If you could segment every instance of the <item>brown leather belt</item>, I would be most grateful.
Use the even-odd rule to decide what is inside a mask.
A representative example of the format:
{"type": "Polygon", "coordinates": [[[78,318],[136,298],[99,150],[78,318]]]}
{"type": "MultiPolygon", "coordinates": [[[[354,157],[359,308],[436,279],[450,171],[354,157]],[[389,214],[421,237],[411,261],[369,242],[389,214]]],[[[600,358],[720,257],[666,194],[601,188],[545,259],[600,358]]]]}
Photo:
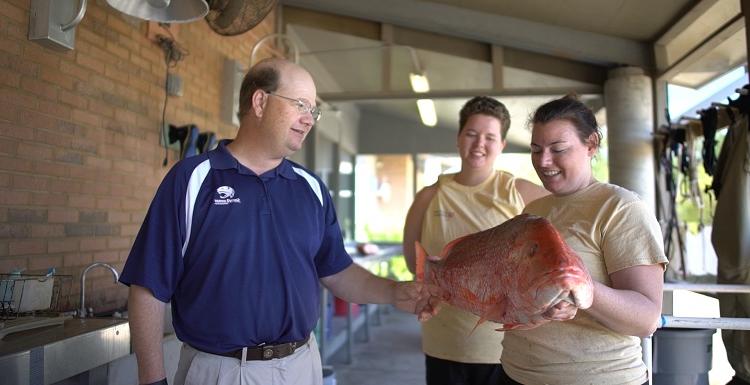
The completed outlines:
{"type": "Polygon", "coordinates": [[[245,357],[245,361],[256,360],[268,360],[282,358],[286,357],[292,354],[299,348],[305,345],[308,341],[310,337],[309,336],[303,340],[273,345],[265,345],[240,349],[224,353],[212,353],[214,354],[227,357],[231,357],[242,360],[243,356],[243,350],[246,350],[245,357]]]}

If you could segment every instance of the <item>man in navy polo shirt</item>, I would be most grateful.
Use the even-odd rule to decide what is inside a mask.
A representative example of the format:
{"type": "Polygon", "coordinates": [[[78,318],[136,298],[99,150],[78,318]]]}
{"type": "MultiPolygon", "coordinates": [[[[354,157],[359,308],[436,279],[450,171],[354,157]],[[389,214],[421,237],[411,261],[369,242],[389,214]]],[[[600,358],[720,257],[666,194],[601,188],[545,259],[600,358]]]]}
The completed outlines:
{"type": "Polygon", "coordinates": [[[319,317],[319,281],[338,297],[357,303],[389,303],[427,319],[434,312],[440,289],[414,282],[396,282],[376,277],[354,263],[345,250],[329,190],[316,175],[285,158],[299,150],[321,111],[315,106],[316,88],[308,72],[292,63],[274,58],[256,64],[246,75],[240,90],[240,128],[234,141],[222,141],[216,150],[180,161],[168,173],[157,192],[121,275],[121,282],[130,286],[129,306],[131,331],[141,384],[166,384],[162,352],[164,303],[171,301],[175,332],[183,344],[175,384],[322,384],[321,361],[312,331],[319,317]]]}

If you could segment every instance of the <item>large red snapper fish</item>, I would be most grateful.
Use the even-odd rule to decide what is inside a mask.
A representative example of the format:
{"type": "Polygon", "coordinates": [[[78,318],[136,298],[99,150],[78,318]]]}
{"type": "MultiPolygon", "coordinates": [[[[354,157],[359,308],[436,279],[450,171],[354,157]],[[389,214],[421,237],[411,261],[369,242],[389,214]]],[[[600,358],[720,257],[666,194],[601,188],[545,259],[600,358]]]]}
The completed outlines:
{"type": "Polygon", "coordinates": [[[531,328],[549,320],[554,307],[564,301],[578,308],[588,308],[593,301],[593,281],[581,259],[563,240],[552,224],[544,218],[523,213],[493,228],[458,238],[446,245],[439,256],[427,258],[425,250],[417,240],[417,280],[425,281],[425,264],[427,264],[427,283],[432,283],[444,289],[450,296],[445,300],[452,305],[480,316],[477,326],[487,320],[503,324],[502,330],[531,328]]]}

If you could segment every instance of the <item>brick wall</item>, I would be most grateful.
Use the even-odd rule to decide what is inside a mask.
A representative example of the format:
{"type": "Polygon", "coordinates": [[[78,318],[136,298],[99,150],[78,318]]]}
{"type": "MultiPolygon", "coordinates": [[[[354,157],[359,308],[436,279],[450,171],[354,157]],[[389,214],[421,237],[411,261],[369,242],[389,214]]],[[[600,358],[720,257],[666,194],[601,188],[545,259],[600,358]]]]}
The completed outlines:
{"type": "MultiPolygon", "coordinates": [[[[90,1],[85,17],[77,29],[76,47],[72,51],[58,52],[27,40],[30,0],[0,0],[0,273],[22,268],[31,273],[56,267],[58,273],[72,275],[70,308],[77,306],[80,270],[94,261],[108,262],[121,270],[156,188],[168,169],[161,166],[165,151],[158,143],[164,93],[165,67],[162,51],[146,38],[147,24],[118,13],[101,0],[90,1]]],[[[179,26],[177,40],[190,54],[171,71],[183,77],[183,97],[169,97],[166,121],[176,124],[195,123],[203,130],[217,132],[219,137],[233,137],[237,129],[220,118],[222,69],[225,57],[233,58],[248,66],[251,47],[259,38],[274,31],[273,12],[260,25],[240,36],[226,37],[215,34],[203,20],[179,26]]],[[[108,272],[97,268],[90,273],[86,302],[100,311],[125,306],[127,287],[113,284],[108,272]]],[[[175,163],[176,152],[170,152],[170,166],[175,163]]]]}

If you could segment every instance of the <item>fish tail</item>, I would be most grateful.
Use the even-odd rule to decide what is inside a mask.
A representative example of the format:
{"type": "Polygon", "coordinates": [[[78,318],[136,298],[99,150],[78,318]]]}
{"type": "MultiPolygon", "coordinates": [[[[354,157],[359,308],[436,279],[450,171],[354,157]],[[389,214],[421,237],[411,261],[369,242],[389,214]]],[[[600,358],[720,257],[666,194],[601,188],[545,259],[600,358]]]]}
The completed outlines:
{"type": "Polygon", "coordinates": [[[422,245],[421,245],[419,241],[415,241],[416,259],[416,282],[424,282],[425,268],[425,264],[427,263],[426,256],[426,252],[422,245]]]}

